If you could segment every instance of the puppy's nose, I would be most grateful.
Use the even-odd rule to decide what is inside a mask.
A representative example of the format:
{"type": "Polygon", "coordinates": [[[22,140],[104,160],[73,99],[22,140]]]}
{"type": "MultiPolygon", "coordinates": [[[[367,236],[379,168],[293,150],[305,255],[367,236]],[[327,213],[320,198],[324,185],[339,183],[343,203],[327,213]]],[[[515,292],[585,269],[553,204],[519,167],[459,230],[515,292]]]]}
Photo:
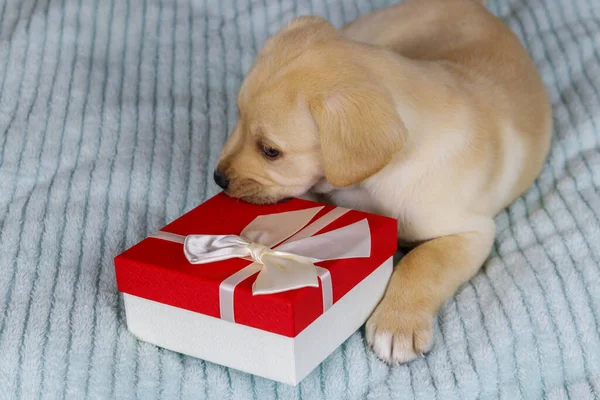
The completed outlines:
{"type": "Polygon", "coordinates": [[[226,190],[227,189],[229,184],[229,180],[217,169],[216,168],[213,175],[215,183],[224,190],[226,190]]]}

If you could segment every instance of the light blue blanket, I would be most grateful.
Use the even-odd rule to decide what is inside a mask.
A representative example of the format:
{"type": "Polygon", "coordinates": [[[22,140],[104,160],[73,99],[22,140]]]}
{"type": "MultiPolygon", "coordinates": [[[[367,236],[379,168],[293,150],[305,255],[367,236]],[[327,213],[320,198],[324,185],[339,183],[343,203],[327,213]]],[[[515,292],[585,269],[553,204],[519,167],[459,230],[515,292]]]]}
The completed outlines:
{"type": "Polygon", "coordinates": [[[5,0],[0,2],[0,390],[5,399],[332,399],[591,399],[600,397],[600,0],[492,0],[491,10],[505,20],[523,40],[543,74],[554,108],[556,126],[551,157],[537,183],[498,218],[497,243],[486,267],[443,308],[436,325],[436,346],[430,355],[411,364],[390,368],[377,360],[366,347],[362,332],[356,333],[295,389],[138,342],[125,328],[123,311],[116,288],[112,257],[217,192],[210,178],[218,152],[235,121],[235,98],[240,82],[267,36],[296,14],[323,14],[338,26],[369,10],[387,5],[387,0],[51,0],[5,0]]]}

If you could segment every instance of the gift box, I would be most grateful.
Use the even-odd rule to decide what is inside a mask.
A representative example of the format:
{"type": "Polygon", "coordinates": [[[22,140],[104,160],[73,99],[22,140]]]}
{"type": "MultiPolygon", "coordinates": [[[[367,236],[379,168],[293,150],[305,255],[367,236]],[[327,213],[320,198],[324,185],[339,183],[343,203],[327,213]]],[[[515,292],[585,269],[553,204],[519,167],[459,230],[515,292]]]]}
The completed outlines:
{"type": "Polygon", "coordinates": [[[252,205],[229,197],[222,192],[114,258],[117,284],[124,299],[128,330],[141,340],[177,352],[270,379],[296,385],[364,323],[382,297],[393,268],[392,258],[397,246],[397,222],[390,218],[298,199],[271,205],[252,205]]]}

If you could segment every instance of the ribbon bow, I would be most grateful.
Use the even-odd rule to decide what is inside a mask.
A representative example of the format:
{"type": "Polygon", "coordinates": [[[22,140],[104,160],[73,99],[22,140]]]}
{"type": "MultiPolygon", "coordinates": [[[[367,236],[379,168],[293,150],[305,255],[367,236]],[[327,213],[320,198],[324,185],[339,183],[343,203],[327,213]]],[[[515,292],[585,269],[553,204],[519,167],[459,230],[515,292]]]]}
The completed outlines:
{"type": "Polygon", "coordinates": [[[252,287],[253,294],[271,294],[304,287],[318,287],[317,268],[314,264],[322,261],[352,258],[369,258],[371,248],[369,224],[366,219],[326,233],[311,236],[350,210],[337,208],[307,226],[323,207],[306,209],[260,216],[256,218],[244,228],[240,235],[198,235],[194,234],[186,236],[184,242],[184,254],[191,264],[203,264],[235,258],[241,258],[251,261],[260,266],[260,271],[252,287]]]}

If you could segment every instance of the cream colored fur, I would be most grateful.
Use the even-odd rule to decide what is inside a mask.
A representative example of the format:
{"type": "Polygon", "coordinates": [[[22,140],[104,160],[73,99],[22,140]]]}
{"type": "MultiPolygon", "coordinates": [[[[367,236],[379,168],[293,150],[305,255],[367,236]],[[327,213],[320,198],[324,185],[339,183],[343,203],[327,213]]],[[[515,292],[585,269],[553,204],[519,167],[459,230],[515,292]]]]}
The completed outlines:
{"type": "Polygon", "coordinates": [[[244,81],[239,94],[239,122],[223,150],[217,169],[229,180],[228,194],[255,203],[274,202],[287,197],[316,194],[336,204],[396,217],[400,241],[415,247],[397,265],[383,300],[366,324],[366,338],[378,356],[388,362],[407,362],[430,350],[433,344],[432,322],[441,305],[482,266],[489,254],[495,235],[494,216],[528,188],[540,171],[549,150],[552,129],[550,104],[539,74],[520,42],[500,20],[475,0],[411,0],[365,15],[338,30],[319,17],[299,17],[267,42],[244,81]],[[280,153],[275,157],[265,156],[274,149],[280,153]]]}

